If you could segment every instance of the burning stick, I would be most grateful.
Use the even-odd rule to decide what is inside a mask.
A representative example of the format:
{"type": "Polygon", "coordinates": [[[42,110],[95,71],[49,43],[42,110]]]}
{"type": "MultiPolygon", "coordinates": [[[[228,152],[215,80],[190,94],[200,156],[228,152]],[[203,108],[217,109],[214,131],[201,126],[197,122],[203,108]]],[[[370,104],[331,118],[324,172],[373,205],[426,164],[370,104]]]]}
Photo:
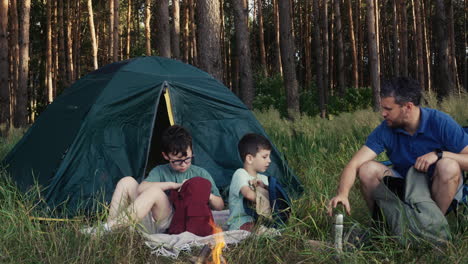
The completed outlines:
{"type": "Polygon", "coordinates": [[[205,245],[201,250],[198,256],[193,260],[194,264],[204,264],[208,258],[211,254],[212,250],[210,246],[211,245],[205,245]]]}

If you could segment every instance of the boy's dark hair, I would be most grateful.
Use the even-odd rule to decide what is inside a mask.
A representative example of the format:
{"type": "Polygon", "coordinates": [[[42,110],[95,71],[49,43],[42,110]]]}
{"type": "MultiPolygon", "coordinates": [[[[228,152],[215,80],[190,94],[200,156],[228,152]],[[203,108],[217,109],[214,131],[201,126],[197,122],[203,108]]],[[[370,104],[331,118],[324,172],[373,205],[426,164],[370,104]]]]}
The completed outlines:
{"type": "Polygon", "coordinates": [[[419,106],[422,96],[422,92],[420,84],[416,80],[406,77],[398,77],[390,80],[384,81],[381,86],[380,97],[382,98],[391,97],[395,97],[395,103],[401,105],[408,102],[412,102],[415,106],[419,106]]]}
{"type": "Polygon", "coordinates": [[[178,125],[174,125],[169,127],[163,132],[162,137],[162,152],[168,154],[177,155],[182,152],[182,156],[187,156],[187,150],[188,148],[192,149],[192,137],[188,131],[184,128],[178,125]]]}
{"type": "Polygon", "coordinates": [[[271,150],[272,146],[268,139],[261,135],[253,133],[249,133],[249,134],[244,135],[241,139],[238,144],[238,150],[242,161],[245,162],[245,159],[248,154],[255,156],[259,151],[263,149],[266,150],[271,150]]]}

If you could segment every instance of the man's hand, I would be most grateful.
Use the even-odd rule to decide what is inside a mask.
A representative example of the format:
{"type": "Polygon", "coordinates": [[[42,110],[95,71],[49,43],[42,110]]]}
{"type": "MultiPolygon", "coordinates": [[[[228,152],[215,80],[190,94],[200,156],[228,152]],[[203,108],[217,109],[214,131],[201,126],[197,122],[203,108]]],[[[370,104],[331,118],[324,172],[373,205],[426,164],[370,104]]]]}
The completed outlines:
{"type": "Polygon", "coordinates": [[[340,203],[344,206],[347,214],[350,215],[350,206],[348,197],[343,195],[337,195],[330,200],[328,204],[328,215],[331,216],[332,216],[333,212],[333,209],[340,203]]]}
{"type": "Polygon", "coordinates": [[[427,172],[428,168],[437,161],[438,158],[436,153],[434,152],[430,152],[426,154],[417,158],[415,163],[414,166],[416,170],[423,172],[427,172]]]}
{"type": "Polygon", "coordinates": [[[266,188],[266,186],[263,182],[263,181],[258,179],[256,180],[251,180],[250,179],[249,184],[255,187],[259,186],[258,187],[266,188]]]}

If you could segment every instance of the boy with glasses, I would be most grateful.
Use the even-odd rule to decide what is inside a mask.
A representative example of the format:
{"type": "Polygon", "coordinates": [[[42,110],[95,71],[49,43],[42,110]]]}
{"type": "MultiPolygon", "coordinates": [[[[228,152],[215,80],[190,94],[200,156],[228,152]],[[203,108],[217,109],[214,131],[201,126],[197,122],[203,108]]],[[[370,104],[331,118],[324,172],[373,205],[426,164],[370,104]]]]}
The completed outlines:
{"type": "Polygon", "coordinates": [[[105,229],[109,230],[118,226],[127,225],[133,220],[139,222],[145,219],[145,227],[152,233],[161,233],[166,231],[170,227],[174,212],[173,206],[167,194],[172,190],[178,190],[186,180],[196,177],[201,177],[207,180],[211,183],[211,192],[209,196],[209,204],[212,209],[221,211],[224,207],[224,203],[216,186],[210,174],[203,168],[193,165],[192,138],[189,132],[181,126],[174,125],[164,131],[162,137],[162,155],[169,163],[155,167],[150,172],[148,177],[140,184],[131,176],[124,177],[118,182],[111,202],[108,220],[104,227],[105,229]]]}

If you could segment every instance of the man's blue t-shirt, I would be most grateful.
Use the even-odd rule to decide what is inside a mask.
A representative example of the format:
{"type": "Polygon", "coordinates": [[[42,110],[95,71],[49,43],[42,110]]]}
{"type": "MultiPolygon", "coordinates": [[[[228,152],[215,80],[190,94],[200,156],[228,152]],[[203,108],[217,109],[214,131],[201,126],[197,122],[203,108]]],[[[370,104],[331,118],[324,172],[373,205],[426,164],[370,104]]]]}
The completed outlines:
{"type": "Polygon", "coordinates": [[[412,135],[400,128],[390,128],[384,120],[368,137],[365,145],[374,151],[377,155],[386,150],[388,157],[393,162],[394,168],[401,176],[405,177],[409,168],[415,164],[417,158],[438,148],[455,153],[461,152],[468,144],[468,136],[460,125],[455,122],[450,116],[438,110],[427,108],[421,108],[420,123],[417,132],[412,135]]]}

